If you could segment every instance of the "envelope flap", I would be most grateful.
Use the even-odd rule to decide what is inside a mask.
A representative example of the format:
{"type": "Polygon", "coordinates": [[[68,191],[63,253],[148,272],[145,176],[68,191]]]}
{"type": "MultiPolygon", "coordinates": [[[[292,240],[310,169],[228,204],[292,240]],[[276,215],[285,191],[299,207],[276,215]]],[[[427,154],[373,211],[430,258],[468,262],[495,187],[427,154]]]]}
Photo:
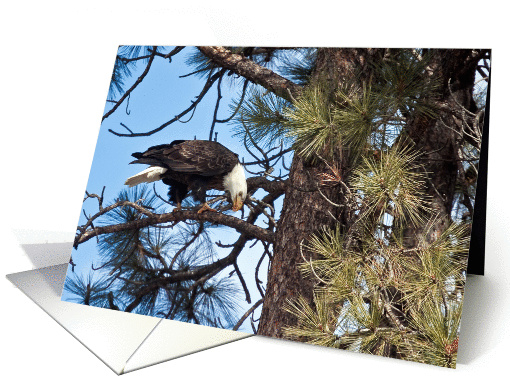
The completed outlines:
{"type": "Polygon", "coordinates": [[[161,319],[153,317],[139,315],[88,306],[61,301],[60,297],[66,274],[68,263],[49,267],[7,275],[7,278],[62,326],[117,374],[121,373],[127,361],[143,341],[157,325],[161,319]]]}

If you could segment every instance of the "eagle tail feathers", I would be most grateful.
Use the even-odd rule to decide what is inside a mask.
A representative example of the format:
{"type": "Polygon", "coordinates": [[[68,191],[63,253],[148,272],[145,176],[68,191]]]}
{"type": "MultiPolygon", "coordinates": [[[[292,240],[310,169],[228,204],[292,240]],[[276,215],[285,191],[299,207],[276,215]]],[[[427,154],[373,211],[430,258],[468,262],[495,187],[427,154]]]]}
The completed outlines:
{"type": "Polygon", "coordinates": [[[149,183],[161,180],[161,176],[168,170],[164,168],[156,166],[152,166],[148,168],[135,175],[130,177],[126,180],[125,185],[132,187],[142,183],[149,183]]]}

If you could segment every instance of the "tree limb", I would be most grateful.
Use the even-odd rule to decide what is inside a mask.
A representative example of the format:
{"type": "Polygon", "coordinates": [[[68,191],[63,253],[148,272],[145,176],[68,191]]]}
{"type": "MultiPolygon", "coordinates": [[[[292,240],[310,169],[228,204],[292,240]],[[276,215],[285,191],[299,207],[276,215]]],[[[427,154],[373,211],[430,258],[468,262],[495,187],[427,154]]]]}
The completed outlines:
{"type": "Polygon", "coordinates": [[[271,91],[278,96],[283,98],[291,102],[298,97],[302,90],[301,86],[287,79],[241,55],[233,53],[229,50],[220,46],[202,46],[197,47],[204,55],[212,60],[216,64],[224,68],[231,70],[237,74],[271,91]]]}
{"type": "Polygon", "coordinates": [[[251,177],[247,179],[247,188],[249,192],[255,191],[258,189],[262,189],[269,193],[278,193],[282,194],[286,191],[287,183],[286,181],[272,181],[263,176],[259,176],[255,177],[251,177]]]}
{"type": "Polygon", "coordinates": [[[139,229],[164,223],[175,223],[186,220],[202,221],[206,221],[219,224],[233,228],[239,232],[258,239],[272,243],[274,240],[274,233],[255,225],[249,223],[236,217],[215,212],[208,211],[200,212],[192,210],[182,210],[178,211],[173,211],[169,213],[157,214],[152,213],[147,217],[138,219],[130,222],[84,230],[76,235],[74,242],[75,249],[81,244],[99,235],[127,230],[139,229]]]}

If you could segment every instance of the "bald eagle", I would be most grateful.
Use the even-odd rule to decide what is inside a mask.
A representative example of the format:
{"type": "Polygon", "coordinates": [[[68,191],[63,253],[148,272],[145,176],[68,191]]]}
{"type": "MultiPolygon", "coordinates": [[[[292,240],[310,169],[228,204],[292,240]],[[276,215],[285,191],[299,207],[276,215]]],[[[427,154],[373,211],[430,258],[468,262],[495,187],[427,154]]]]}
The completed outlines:
{"type": "Polygon", "coordinates": [[[200,140],[176,140],[171,143],[151,147],[142,153],[138,152],[131,154],[136,159],[129,164],[146,164],[151,166],[141,172],[127,179],[125,185],[132,187],[141,183],[149,183],[160,180],[170,188],[168,194],[171,202],[180,207],[183,200],[191,193],[195,201],[200,201],[203,205],[199,212],[206,210],[213,210],[206,204],[206,191],[212,189],[228,191],[230,199],[233,205],[232,210],[237,211],[241,209],[247,194],[247,185],[244,170],[236,154],[217,142],[200,140]]]}

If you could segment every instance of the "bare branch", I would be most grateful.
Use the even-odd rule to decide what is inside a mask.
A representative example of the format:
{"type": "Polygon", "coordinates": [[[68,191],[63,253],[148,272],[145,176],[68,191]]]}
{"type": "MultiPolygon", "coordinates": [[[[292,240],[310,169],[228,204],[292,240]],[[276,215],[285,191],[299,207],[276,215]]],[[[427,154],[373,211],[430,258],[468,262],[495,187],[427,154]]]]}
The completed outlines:
{"type": "Polygon", "coordinates": [[[261,242],[264,247],[264,251],[262,255],[259,259],[256,266],[255,271],[255,278],[256,286],[262,298],[264,298],[265,294],[265,290],[264,292],[262,285],[263,283],[260,279],[258,275],[260,270],[260,267],[266,255],[268,256],[269,260],[269,265],[271,261],[271,253],[269,249],[269,245],[267,243],[261,242]]]}
{"type": "Polygon", "coordinates": [[[110,129],[108,131],[117,136],[130,137],[149,136],[157,132],[162,130],[166,127],[175,122],[178,121],[185,115],[196,108],[203,98],[207,93],[214,83],[214,82],[220,78],[222,72],[218,72],[209,78],[203,88],[201,92],[192,103],[189,107],[173,118],[156,128],[147,132],[143,133],[135,133],[125,134],[114,131],[110,129]]]}
{"type": "Polygon", "coordinates": [[[236,115],[240,108],[244,100],[249,82],[250,81],[246,80],[245,79],[241,95],[241,97],[238,104],[236,108],[230,117],[227,118],[222,120],[218,120],[215,122],[220,123],[226,123],[230,121],[236,115]]]}
{"type": "Polygon", "coordinates": [[[239,232],[264,241],[273,242],[274,238],[274,233],[235,217],[215,212],[207,211],[199,213],[195,210],[187,210],[173,211],[169,213],[156,214],[141,207],[135,203],[123,201],[120,201],[96,214],[83,226],[78,228],[79,232],[75,238],[74,245],[75,249],[80,244],[89,240],[94,237],[104,234],[143,228],[163,223],[178,222],[190,219],[196,221],[206,221],[219,224],[233,228],[239,232]],[[97,227],[94,229],[87,229],[94,219],[115,208],[125,205],[136,209],[142,214],[148,216],[130,222],[107,226],[97,227]]]}
{"type": "Polygon", "coordinates": [[[103,115],[102,120],[103,121],[113,113],[131,93],[143,80],[148,73],[150,68],[152,64],[156,53],[157,48],[158,47],[154,46],[147,65],[144,71],[131,87],[132,88],[128,89],[115,105],[112,108],[112,109],[103,115]]]}
{"type": "MultiPolygon", "coordinates": [[[[159,52],[155,52],[155,55],[169,60],[171,63],[171,57],[176,54],[183,50],[186,46],[176,46],[173,50],[166,54],[165,54],[159,52]]],[[[131,58],[124,58],[126,57],[119,58],[125,63],[127,63],[141,60],[145,59],[149,59],[151,56],[150,54],[148,55],[131,58]]]]}
{"type": "Polygon", "coordinates": [[[214,140],[213,139],[213,134],[215,125],[217,121],[217,115],[220,104],[221,98],[222,100],[221,89],[221,83],[224,75],[226,71],[226,69],[224,69],[220,72],[222,73],[220,77],[219,78],[217,88],[217,99],[213,115],[213,119],[212,124],[210,129],[209,140],[210,141],[214,140]]]}
{"type": "Polygon", "coordinates": [[[192,245],[204,230],[204,226],[202,222],[201,221],[198,229],[189,240],[187,240],[185,244],[175,253],[168,268],[171,269],[179,256],[182,253],[191,245],[192,245]]]}
{"type": "Polygon", "coordinates": [[[233,264],[235,271],[240,281],[244,291],[245,292],[246,300],[249,303],[251,303],[251,299],[249,291],[247,285],[237,264],[237,261],[233,263],[233,264]]]}
{"type": "MultiPolygon", "coordinates": [[[[274,155],[268,158],[269,161],[271,161],[275,159],[279,159],[281,157],[285,154],[289,153],[289,152],[293,151],[293,148],[289,148],[284,150],[283,149],[277,154],[274,155]]],[[[244,163],[245,166],[252,165],[261,164],[265,162],[265,160],[259,160],[255,161],[249,162],[244,163]]],[[[290,169],[285,168],[288,170],[290,169]]]]}
{"type": "Polygon", "coordinates": [[[279,193],[281,194],[285,192],[287,187],[287,181],[272,181],[263,176],[256,177],[252,177],[247,179],[247,184],[248,192],[253,193],[258,189],[263,189],[269,193],[279,193]]]}
{"type": "Polygon", "coordinates": [[[264,299],[260,299],[249,309],[245,312],[241,318],[236,324],[233,328],[234,331],[239,329],[239,328],[249,315],[259,306],[263,303],[264,299]]]}

